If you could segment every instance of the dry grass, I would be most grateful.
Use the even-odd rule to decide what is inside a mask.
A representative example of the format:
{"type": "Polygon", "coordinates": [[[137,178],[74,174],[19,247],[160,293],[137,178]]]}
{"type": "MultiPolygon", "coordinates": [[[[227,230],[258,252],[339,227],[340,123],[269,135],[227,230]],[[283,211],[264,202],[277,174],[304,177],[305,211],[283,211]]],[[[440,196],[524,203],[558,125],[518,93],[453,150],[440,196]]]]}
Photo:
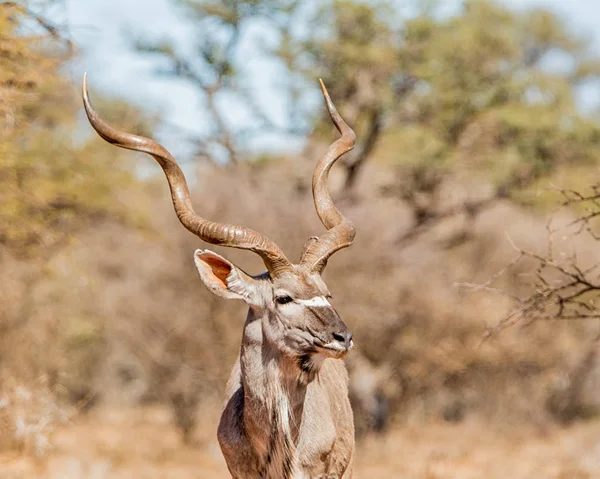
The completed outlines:
{"type": "Polygon", "coordinates": [[[70,413],[69,409],[60,405],[55,396],[45,383],[41,381],[26,384],[21,384],[14,381],[5,381],[4,386],[5,393],[0,399],[0,430],[2,434],[0,438],[0,445],[4,448],[11,447],[18,450],[22,453],[40,457],[51,449],[50,439],[57,426],[68,422],[70,413]]]}
{"type": "MultiPolygon", "coordinates": [[[[593,479],[600,473],[600,423],[593,422],[569,428],[550,427],[543,432],[530,428],[482,428],[480,424],[467,423],[458,425],[430,423],[395,430],[380,438],[371,437],[358,448],[355,478],[466,479],[499,479],[509,477],[516,479],[542,478],[547,479],[593,479]]],[[[115,409],[98,409],[57,432],[54,438],[55,449],[43,459],[11,455],[0,456],[0,478],[5,479],[77,479],[81,478],[108,479],[142,478],[147,479],[182,479],[204,477],[216,478],[229,477],[213,433],[215,427],[213,418],[198,431],[195,446],[183,445],[166,409],[158,406],[115,409]]]]}

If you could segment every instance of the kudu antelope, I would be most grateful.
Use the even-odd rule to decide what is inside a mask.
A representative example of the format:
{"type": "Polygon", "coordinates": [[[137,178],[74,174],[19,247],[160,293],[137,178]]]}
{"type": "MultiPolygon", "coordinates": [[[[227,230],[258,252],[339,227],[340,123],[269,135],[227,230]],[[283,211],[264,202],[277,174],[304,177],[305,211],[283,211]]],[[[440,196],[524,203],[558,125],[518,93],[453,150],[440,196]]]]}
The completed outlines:
{"type": "Polygon", "coordinates": [[[239,479],[262,478],[280,479],[303,478],[339,479],[352,477],[354,450],[354,423],[348,395],[348,374],[341,358],[353,347],[352,335],[329,301],[330,293],[321,275],[331,254],[350,245],[355,237],[355,226],[335,207],[327,187],[328,174],[335,161],[354,146],[355,134],[339,115],[322,82],[321,87],[331,119],[341,135],[328,149],[316,166],[313,176],[313,195],[317,214],[328,231],[321,236],[309,238],[298,264],[292,264],[276,243],[265,236],[248,228],[214,222],[198,216],[193,210],[186,180],[174,158],[164,147],[150,139],[118,131],[103,121],[94,110],[89,100],[84,76],[83,87],[83,102],[90,124],[103,139],[120,147],[148,153],[160,164],[167,178],[175,211],[182,225],[208,243],[253,251],[261,257],[268,271],[262,275],[250,276],[223,257],[209,250],[195,250],[194,257],[201,279],[211,292],[222,297],[243,300],[250,306],[244,327],[240,352],[227,386],[227,398],[218,429],[218,439],[231,475],[239,479]]]}

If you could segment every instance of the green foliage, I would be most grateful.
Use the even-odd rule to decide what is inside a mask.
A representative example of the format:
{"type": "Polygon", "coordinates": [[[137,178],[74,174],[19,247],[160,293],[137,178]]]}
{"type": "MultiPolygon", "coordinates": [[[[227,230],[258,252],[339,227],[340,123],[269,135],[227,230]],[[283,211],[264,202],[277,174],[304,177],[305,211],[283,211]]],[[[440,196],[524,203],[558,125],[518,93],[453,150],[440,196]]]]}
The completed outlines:
{"type": "MultiPolygon", "coordinates": [[[[41,12],[45,0],[30,2],[5,2],[0,4],[0,285],[0,397],[4,403],[0,416],[2,435],[0,447],[28,447],[33,443],[36,453],[42,453],[54,426],[67,418],[62,398],[88,399],[89,380],[100,367],[105,356],[105,340],[101,314],[90,311],[89,303],[82,299],[92,283],[82,266],[94,252],[88,250],[77,260],[65,260],[77,247],[76,239],[95,226],[118,222],[130,230],[135,229],[139,208],[131,198],[140,187],[133,174],[133,163],[126,152],[108,145],[95,134],[83,119],[79,88],[75,89],[65,74],[72,52],[68,41],[61,38],[61,31],[29,7],[41,12]],[[20,390],[28,393],[27,405],[19,405],[20,390]]],[[[123,101],[106,99],[93,94],[96,105],[109,121],[129,131],[148,135],[152,123],[142,122],[140,112],[123,101]]]]}
{"type": "Polygon", "coordinates": [[[368,134],[374,111],[384,115],[387,128],[375,156],[400,164],[423,164],[439,165],[441,159],[455,168],[474,169],[502,184],[512,180],[514,175],[519,175],[519,186],[523,186],[561,165],[596,160],[600,129],[596,122],[581,115],[575,104],[576,87],[583,82],[598,79],[598,58],[592,54],[585,39],[568,30],[558,17],[548,11],[537,9],[521,13],[511,11],[492,1],[466,1],[461,12],[456,16],[438,18],[429,11],[398,25],[393,15],[383,13],[386,9],[357,2],[336,0],[323,7],[327,14],[320,13],[313,21],[323,20],[322,26],[329,33],[322,39],[314,38],[304,44],[312,54],[311,68],[304,70],[307,76],[322,75],[332,87],[334,97],[364,135],[368,134]]]}
{"type": "MultiPolygon", "coordinates": [[[[69,59],[57,41],[49,35],[21,33],[20,25],[30,20],[28,11],[15,5],[0,6],[0,56],[2,60],[0,70],[0,168],[0,243],[17,256],[32,257],[43,253],[44,257],[68,241],[72,234],[90,222],[108,216],[115,216],[124,220],[130,216],[126,206],[115,199],[119,192],[130,187],[133,183],[131,161],[117,161],[123,153],[100,146],[101,141],[95,135],[83,137],[77,117],[81,107],[78,94],[61,72],[61,68],[69,59]]],[[[121,101],[103,105],[119,115],[119,124],[134,131],[144,130],[137,112],[121,101]]]]}
{"type": "MultiPolygon", "coordinates": [[[[292,103],[288,132],[309,121],[309,130],[315,128],[317,139],[330,134],[330,121],[322,110],[320,115],[304,110],[306,90],[316,91],[316,79],[322,77],[342,114],[358,133],[359,144],[347,160],[348,176],[357,175],[353,168],[371,156],[392,164],[437,168],[444,166],[457,171],[475,171],[508,192],[527,186],[565,164],[595,161],[599,135],[597,122],[580,114],[574,101],[580,84],[599,81],[600,59],[592,52],[587,38],[569,29],[557,15],[541,8],[515,12],[492,0],[465,0],[460,11],[451,16],[436,15],[435,2],[422,2],[418,15],[400,19],[395,1],[329,0],[317,3],[280,0],[231,2],[226,0],[174,0],[198,25],[196,57],[182,54],[169,42],[147,43],[144,50],[160,54],[171,61],[170,73],[192,81],[208,98],[222,93],[234,94],[254,113],[261,128],[270,127],[261,106],[244,89],[243,69],[236,51],[245,27],[254,21],[269,26],[280,38],[276,48],[264,51],[287,67],[289,79],[279,83],[292,103]]],[[[217,120],[214,138],[235,157],[239,132],[232,132],[213,102],[207,102],[207,109],[217,120]]],[[[354,181],[348,177],[347,187],[354,181]]]]}
{"type": "Polygon", "coordinates": [[[516,150],[522,163],[533,165],[534,175],[547,172],[558,163],[565,160],[565,150],[580,149],[572,156],[582,161],[590,158],[583,154],[598,138],[590,131],[591,123],[579,115],[574,106],[575,82],[582,80],[577,63],[586,53],[586,43],[570,34],[555,16],[548,12],[537,10],[521,14],[513,13],[492,3],[474,1],[465,3],[463,15],[430,25],[429,33],[423,35],[422,19],[415,20],[420,35],[412,35],[413,25],[408,21],[405,48],[412,49],[414,44],[424,55],[406,59],[405,68],[427,86],[426,94],[415,93],[414,100],[419,122],[427,124],[451,147],[460,149],[476,144],[486,146],[469,150],[469,155],[475,157],[482,153],[493,162],[510,150],[516,150]],[[552,55],[575,64],[564,74],[553,71],[543,64],[552,55]],[[474,141],[468,136],[470,129],[483,130],[474,141]],[[579,137],[581,147],[569,144],[574,137],[579,137]],[[485,126],[494,126],[485,131],[485,126]],[[495,143],[491,149],[489,142],[495,143]]]}

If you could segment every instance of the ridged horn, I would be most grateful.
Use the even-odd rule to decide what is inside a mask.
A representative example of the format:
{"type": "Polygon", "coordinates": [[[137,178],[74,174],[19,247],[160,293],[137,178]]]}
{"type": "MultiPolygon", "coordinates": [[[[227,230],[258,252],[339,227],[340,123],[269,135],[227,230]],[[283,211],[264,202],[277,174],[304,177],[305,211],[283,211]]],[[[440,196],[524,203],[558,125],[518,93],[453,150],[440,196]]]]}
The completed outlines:
{"type": "Polygon", "coordinates": [[[119,147],[149,154],[157,161],[164,171],[170,188],[173,205],[178,218],[184,227],[204,241],[217,245],[242,249],[253,251],[261,257],[271,276],[275,277],[292,269],[292,266],[276,243],[265,236],[251,229],[239,226],[215,222],[203,218],[196,214],[191,203],[189,190],[185,176],[174,158],[162,145],[148,138],[119,131],[111,126],[99,117],[98,113],[94,110],[90,101],[87,89],[87,74],[83,77],[82,94],[84,107],[90,123],[95,130],[104,140],[119,147]]]}
{"type": "Polygon", "coordinates": [[[330,256],[337,251],[351,245],[355,236],[355,227],[337,208],[332,199],[327,186],[328,177],[330,169],[341,156],[354,148],[356,136],[354,132],[341,117],[332,101],[322,80],[320,80],[321,89],[331,118],[341,137],[332,143],[322,158],[318,162],[313,174],[312,189],[316,211],[322,223],[328,229],[326,233],[312,241],[308,242],[302,255],[301,264],[310,266],[313,271],[320,273],[326,264],[330,256]]]}

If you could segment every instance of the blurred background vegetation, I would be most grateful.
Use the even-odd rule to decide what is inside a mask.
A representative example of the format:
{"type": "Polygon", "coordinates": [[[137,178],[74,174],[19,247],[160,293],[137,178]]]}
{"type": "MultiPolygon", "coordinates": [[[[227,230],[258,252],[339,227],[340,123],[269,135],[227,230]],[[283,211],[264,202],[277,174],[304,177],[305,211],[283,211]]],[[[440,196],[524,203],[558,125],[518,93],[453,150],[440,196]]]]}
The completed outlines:
{"type": "MultiPolygon", "coordinates": [[[[512,10],[499,1],[467,0],[452,14],[442,12],[443,2],[415,2],[412,15],[401,14],[395,1],[171,0],[182,27],[190,29],[192,42],[185,44],[141,27],[126,33],[131,52],[151,63],[156,80],[172,79],[195,92],[198,102],[191,106],[204,128],[173,132],[156,110],[148,111],[123,98],[92,90],[96,110],[120,129],[161,139],[181,155],[199,212],[206,217],[251,226],[276,240],[290,255],[320,228],[310,197],[311,169],[336,134],[317,95],[317,78],[323,78],[339,110],[358,135],[357,147],[335,167],[330,186],[339,205],[358,227],[355,245],[332,262],[325,277],[335,294],[336,307],[354,333],[358,347],[348,359],[360,452],[358,477],[392,477],[386,466],[414,477],[463,477],[457,473],[428,470],[432,451],[412,454],[413,469],[372,453],[367,441],[405,445],[410,427],[469,428],[465,437],[479,438],[491,428],[514,431],[531,430],[550,441],[568,423],[598,428],[600,381],[595,266],[600,258],[596,241],[597,189],[585,190],[597,178],[600,132],[598,113],[586,95],[600,86],[600,54],[587,34],[570,26],[557,14],[542,8],[512,10]],[[249,54],[243,38],[251,27],[267,32],[253,53],[273,63],[276,89],[269,98],[253,89],[244,66],[249,54]],[[568,299],[589,312],[585,320],[566,318],[561,309],[561,273],[576,271],[587,296],[568,299]],[[256,147],[252,140],[263,134],[278,136],[298,148],[256,147]],[[538,292],[536,314],[518,306],[538,292]],[[514,327],[485,336],[507,317],[514,327]],[[539,265],[556,269],[546,278],[539,265]],[[274,114],[275,101],[286,105],[274,114]],[[379,461],[381,470],[365,467],[379,461]]],[[[72,434],[75,447],[96,433],[80,425],[110,422],[110,411],[170,411],[158,431],[178,430],[177,446],[215,456],[215,430],[224,386],[239,347],[245,307],[213,298],[197,281],[191,254],[200,244],[179,225],[171,210],[166,182],[152,160],[109,146],[92,133],[82,114],[78,91],[83,72],[73,70],[81,53],[66,25],[55,23],[56,0],[0,2],[0,468],[3,454],[52,457],[55,435],[61,452],[73,455],[64,434],[72,434]]],[[[549,452],[546,469],[510,469],[501,456],[474,470],[489,477],[598,477],[600,462],[587,441],[570,453],[549,452]]],[[[111,462],[103,477],[114,477],[109,469],[124,462],[128,443],[113,438],[95,452],[111,462]]],[[[242,252],[226,251],[227,255],[251,272],[260,273],[260,263],[242,252]]],[[[38,476],[65,464],[52,461],[34,466],[38,476]]],[[[137,425],[130,422],[115,428],[126,432],[137,425]]],[[[223,465],[216,459],[216,477],[223,476],[223,465]]],[[[463,446],[472,452],[477,440],[463,446]]]]}

